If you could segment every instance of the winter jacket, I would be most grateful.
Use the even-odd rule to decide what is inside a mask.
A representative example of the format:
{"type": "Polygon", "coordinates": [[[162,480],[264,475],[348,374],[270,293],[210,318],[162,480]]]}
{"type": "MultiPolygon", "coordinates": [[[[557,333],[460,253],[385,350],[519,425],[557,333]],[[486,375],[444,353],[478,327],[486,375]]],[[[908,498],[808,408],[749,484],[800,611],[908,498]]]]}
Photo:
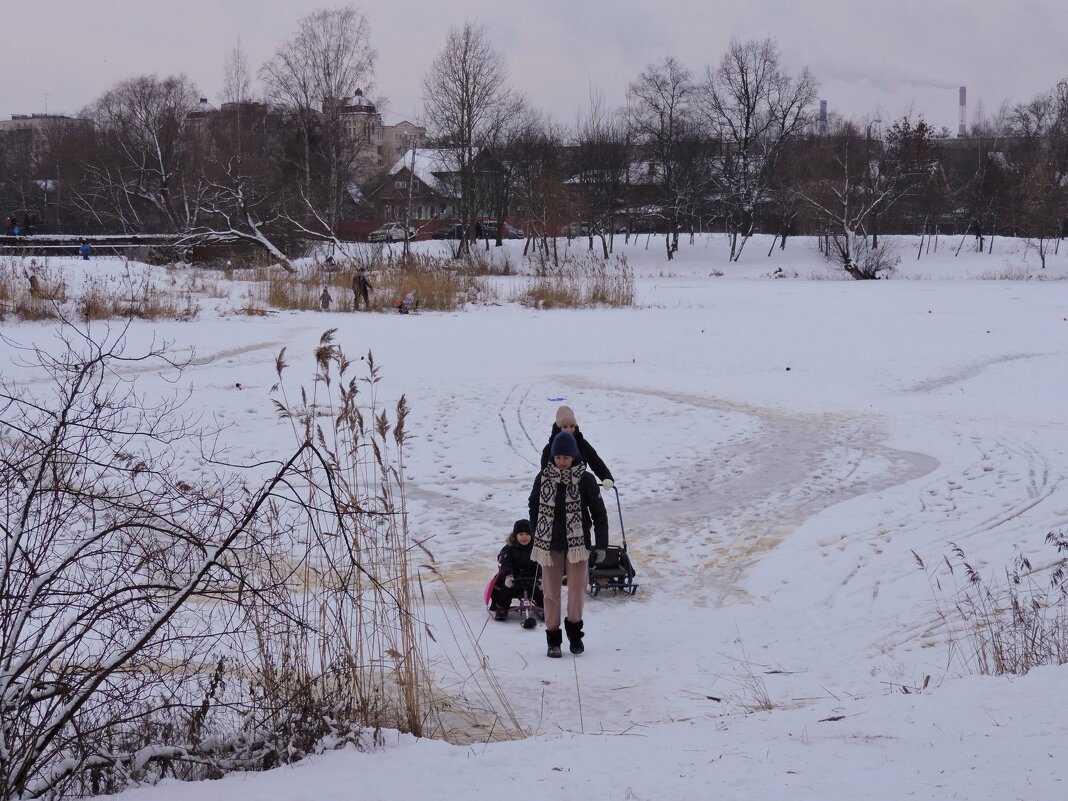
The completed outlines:
{"type": "MultiPolygon", "coordinates": [[[[582,511],[582,525],[586,549],[605,549],[608,545],[608,527],[606,507],[600,492],[600,486],[592,473],[584,471],[579,483],[582,511]],[[594,537],[591,541],[591,528],[594,537]]],[[[565,488],[562,484],[557,491],[550,551],[567,551],[567,537],[565,515],[565,488]]],[[[533,488],[528,500],[530,525],[533,531],[537,531],[540,491],[543,473],[539,472],[534,481],[533,488]]]]}
{"type": "Polygon", "coordinates": [[[513,534],[508,538],[508,542],[501,550],[498,558],[501,576],[510,575],[517,579],[534,579],[538,570],[538,566],[531,557],[533,546],[533,540],[526,546],[519,545],[513,534]]]}
{"type": "Polygon", "coordinates": [[[373,291],[373,287],[365,273],[358,272],[353,276],[352,283],[353,290],[362,294],[366,294],[369,291],[373,291]]]}
{"type": "MultiPolygon", "coordinates": [[[[601,481],[614,479],[610,471],[591,444],[586,440],[577,425],[572,433],[579,448],[580,458],[601,481]]],[[[543,469],[551,462],[551,448],[554,437],[562,430],[554,422],[549,440],[543,450],[541,458],[541,468],[543,469]]]]}

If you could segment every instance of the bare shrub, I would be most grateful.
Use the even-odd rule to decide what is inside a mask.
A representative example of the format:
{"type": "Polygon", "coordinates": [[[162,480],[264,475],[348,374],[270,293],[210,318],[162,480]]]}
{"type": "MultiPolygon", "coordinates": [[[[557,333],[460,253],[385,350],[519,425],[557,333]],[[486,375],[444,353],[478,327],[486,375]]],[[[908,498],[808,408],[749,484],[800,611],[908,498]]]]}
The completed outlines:
{"type": "MultiPolygon", "coordinates": [[[[952,545],[952,558],[944,557],[938,567],[945,567],[952,587],[943,587],[936,570],[929,570],[921,558],[913,552],[919,567],[927,573],[938,603],[938,613],[949,633],[951,653],[960,652],[959,659],[966,671],[983,675],[1026,674],[1035,666],[1068,664],[1068,559],[1062,557],[1044,570],[1036,571],[1024,555],[1018,554],[1011,566],[1004,570],[1004,582],[982,576],[959,546],[952,545]],[[1048,571],[1049,579],[1043,584],[1036,580],[1037,574],[1048,571]]],[[[1068,552],[1068,541],[1062,531],[1047,534],[1046,541],[1061,554],[1068,552]]]]}
{"type": "Polygon", "coordinates": [[[853,278],[859,280],[872,280],[889,276],[900,262],[900,258],[894,245],[885,237],[880,245],[873,247],[866,235],[848,232],[838,235],[832,235],[828,237],[826,256],[833,263],[840,267],[853,278]]]}
{"type": "MultiPolygon", "coordinates": [[[[402,452],[406,437],[407,404],[402,397],[392,418],[377,397],[378,370],[368,353],[366,377],[358,378],[328,331],[316,351],[313,386],[276,402],[277,412],[291,423],[295,447],[285,459],[242,467],[227,466],[221,453],[205,449],[189,464],[178,456],[218,439],[183,411],[181,394],[157,399],[137,392],[135,376],[147,363],[176,381],[183,367],[161,347],[133,357],[125,352],[126,327],[107,331],[62,322],[59,354],[23,349],[28,365],[53,378],[49,388],[0,386],[0,522],[7,545],[0,556],[0,799],[116,792],[134,781],[152,781],[165,774],[189,779],[271,767],[341,744],[371,745],[379,727],[389,726],[425,736],[443,733],[460,699],[445,699],[431,681],[416,564],[433,558],[407,529],[402,452]]],[[[276,363],[281,388],[286,365],[283,352],[276,363]]]]}

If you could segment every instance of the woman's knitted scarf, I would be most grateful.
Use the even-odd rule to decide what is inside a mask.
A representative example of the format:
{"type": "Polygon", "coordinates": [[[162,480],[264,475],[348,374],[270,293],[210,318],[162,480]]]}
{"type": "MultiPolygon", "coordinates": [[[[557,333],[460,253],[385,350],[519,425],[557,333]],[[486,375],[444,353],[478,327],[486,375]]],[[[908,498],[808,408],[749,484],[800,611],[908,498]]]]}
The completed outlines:
{"type": "Polygon", "coordinates": [[[569,468],[563,471],[551,463],[542,470],[539,491],[539,510],[534,535],[532,559],[544,567],[552,565],[549,550],[551,545],[558,487],[564,485],[565,518],[567,541],[567,558],[569,562],[587,561],[589,552],[585,546],[584,532],[582,525],[582,499],[579,485],[586,466],[577,461],[569,468]]]}

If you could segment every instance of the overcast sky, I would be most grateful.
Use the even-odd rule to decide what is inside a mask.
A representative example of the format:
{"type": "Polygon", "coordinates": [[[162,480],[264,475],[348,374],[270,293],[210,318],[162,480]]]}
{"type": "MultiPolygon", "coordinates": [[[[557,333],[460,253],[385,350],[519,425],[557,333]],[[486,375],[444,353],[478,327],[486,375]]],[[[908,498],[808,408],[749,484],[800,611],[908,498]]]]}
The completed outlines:
{"type": "MultiPolygon", "coordinates": [[[[808,65],[820,84],[819,97],[828,101],[831,111],[861,119],[892,119],[911,109],[937,127],[958,128],[958,86],[968,86],[969,124],[979,103],[990,114],[1004,101],[1024,102],[1068,75],[1068,1],[1056,0],[755,0],[728,3],[705,0],[452,0],[442,1],[370,0],[354,4],[367,14],[377,55],[377,92],[388,97],[387,121],[419,118],[420,81],[450,29],[468,19],[485,24],[509,67],[514,87],[561,123],[572,123],[594,90],[613,106],[623,103],[627,85],[646,65],[671,55],[698,73],[718,61],[730,39],[774,38],[780,45],[784,66],[792,73],[808,65]]],[[[0,47],[0,115],[48,112],[74,114],[117,81],[140,73],[186,73],[210,101],[218,103],[226,57],[240,37],[253,73],[294,30],[298,19],[313,10],[340,4],[310,0],[57,0],[15,4],[10,0],[2,13],[4,35],[0,47]]]]}

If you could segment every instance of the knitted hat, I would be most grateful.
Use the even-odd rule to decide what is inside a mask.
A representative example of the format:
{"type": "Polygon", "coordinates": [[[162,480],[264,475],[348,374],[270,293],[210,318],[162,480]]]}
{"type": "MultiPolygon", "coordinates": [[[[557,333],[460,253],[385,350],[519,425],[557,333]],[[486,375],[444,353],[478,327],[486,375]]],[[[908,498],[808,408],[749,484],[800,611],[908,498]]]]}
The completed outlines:
{"type": "Polygon", "coordinates": [[[580,454],[576,440],[571,434],[565,431],[562,431],[554,437],[551,449],[551,456],[569,456],[573,458],[578,458],[580,454]]]}
{"type": "Polygon", "coordinates": [[[521,519],[514,522],[512,534],[517,535],[521,533],[531,534],[530,522],[526,519],[521,519]]]}
{"type": "Polygon", "coordinates": [[[570,406],[562,405],[557,409],[555,422],[558,427],[563,428],[566,426],[576,425],[576,420],[575,415],[570,406]]]}

